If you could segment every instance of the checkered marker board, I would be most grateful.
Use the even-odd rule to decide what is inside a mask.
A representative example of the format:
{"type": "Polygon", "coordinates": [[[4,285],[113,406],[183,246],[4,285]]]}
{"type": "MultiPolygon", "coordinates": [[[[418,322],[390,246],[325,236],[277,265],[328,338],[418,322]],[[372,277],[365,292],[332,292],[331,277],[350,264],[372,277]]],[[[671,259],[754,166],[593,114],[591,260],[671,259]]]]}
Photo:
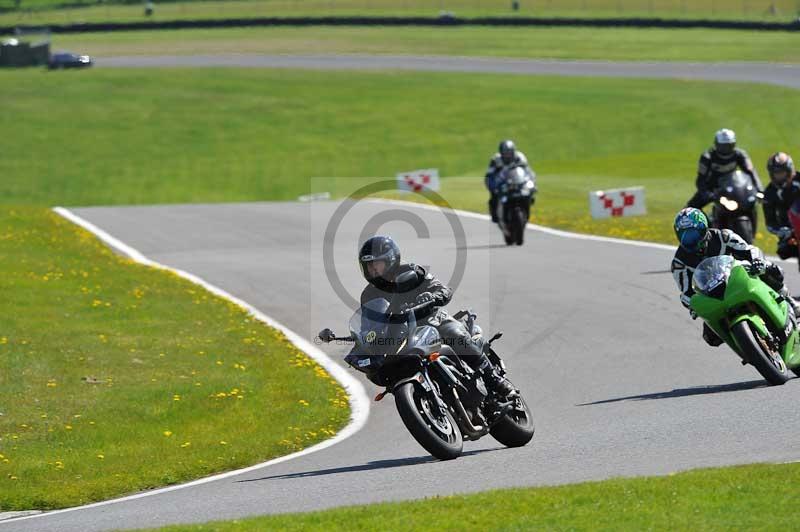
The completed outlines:
{"type": "Polygon", "coordinates": [[[643,187],[631,187],[633,188],[618,189],[599,191],[593,191],[589,193],[590,212],[593,218],[601,218],[646,215],[645,194],[643,187]]]}
{"type": "Polygon", "coordinates": [[[397,187],[400,192],[420,192],[424,190],[429,190],[438,191],[440,187],[439,182],[439,176],[438,169],[425,169],[423,170],[416,170],[408,172],[399,173],[396,175],[397,181],[397,187]]]}

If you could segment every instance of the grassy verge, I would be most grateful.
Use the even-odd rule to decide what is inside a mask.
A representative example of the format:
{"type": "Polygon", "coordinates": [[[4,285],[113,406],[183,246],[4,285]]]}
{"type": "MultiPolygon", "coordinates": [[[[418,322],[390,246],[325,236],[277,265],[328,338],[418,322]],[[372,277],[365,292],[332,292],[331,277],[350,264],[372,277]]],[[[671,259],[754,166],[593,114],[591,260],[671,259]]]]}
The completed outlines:
{"type": "Polygon", "coordinates": [[[346,423],[350,412],[344,392],[323,369],[296,349],[280,334],[249,317],[243,310],[168,272],[143,267],[112,253],[93,236],[43,208],[0,207],[0,395],[0,510],[48,509],[80,504],[200,477],[280,456],[328,438],[346,423]]]}
{"type": "MultiPolygon", "coordinates": [[[[566,17],[605,18],[614,17],[644,17],[740,20],[771,20],[790,21],[798,10],[795,0],[750,0],[732,5],[713,0],[597,0],[521,1],[517,12],[511,11],[511,3],[506,0],[238,0],[219,1],[155,2],[153,20],[265,17],[270,16],[350,16],[355,15],[436,16],[442,11],[449,11],[463,17],[491,16],[566,17]]],[[[145,20],[142,2],[129,2],[126,6],[115,0],[99,5],[96,1],[50,0],[20,0],[19,9],[11,11],[0,20],[0,24],[21,21],[32,23],[145,20]],[[58,9],[58,5],[82,3],[85,7],[58,9]]],[[[16,0],[0,0],[0,8],[11,9],[16,0]]]]}
{"type": "Polygon", "coordinates": [[[257,28],[132,32],[62,35],[54,36],[54,49],[67,49],[96,56],[135,55],[242,53],[291,54],[367,53],[372,54],[418,54],[557,59],[700,61],[761,61],[800,62],[800,33],[689,29],[679,29],[505,28],[476,27],[411,29],[390,27],[376,28],[330,27],[305,28],[257,28]]]}
{"type": "Polygon", "coordinates": [[[485,196],[481,176],[499,138],[512,137],[529,156],[540,177],[541,193],[533,214],[535,221],[571,230],[669,242],[672,216],[693,191],[697,159],[719,126],[733,127],[760,169],[772,151],[797,149],[793,115],[784,110],[800,107],[800,92],[776,87],[720,83],[453,74],[320,72],[221,69],[141,70],[99,70],[52,73],[21,71],[0,73],[4,102],[0,129],[15,132],[5,137],[5,155],[0,160],[0,203],[64,204],[69,205],[288,200],[311,191],[311,178],[334,194],[342,192],[337,180],[324,177],[387,176],[413,168],[438,167],[444,177],[444,195],[453,206],[483,211],[485,196]],[[644,217],[595,222],[588,216],[588,191],[632,184],[646,186],[649,214],[644,217]]]}
{"type": "Polygon", "coordinates": [[[558,487],[500,490],[471,495],[440,497],[421,501],[350,507],[321,512],[273,516],[192,526],[177,526],[158,529],[164,532],[191,531],[238,532],[272,530],[477,530],[701,530],[715,531],[746,530],[783,530],[796,528],[794,488],[800,480],[800,464],[784,465],[761,465],[699,470],[662,477],[619,479],[558,487]]]}

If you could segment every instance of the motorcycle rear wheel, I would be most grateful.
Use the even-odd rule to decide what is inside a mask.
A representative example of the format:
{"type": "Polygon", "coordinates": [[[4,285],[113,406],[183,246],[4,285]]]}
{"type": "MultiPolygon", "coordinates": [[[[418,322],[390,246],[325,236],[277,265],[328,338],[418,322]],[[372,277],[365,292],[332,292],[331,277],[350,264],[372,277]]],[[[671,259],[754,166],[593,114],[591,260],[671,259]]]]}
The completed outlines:
{"type": "Polygon", "coordinates": [[[406,427],[417,442],[433,456],[441,460],[447,460],[454,459],[461,455],[463,447],[463,439],[460,429],[449,411],[440,412],[436,404],[426,397],[429,392],[425,392],[411,382],[407,382],[394,390],[395,401],[398,412],[406,427]]]}
{"type": "Polygon", "coordinates": [[[737,343],[743,350],[749,361],[764,378],[772,385],[781,385],[788,381],[790,377],[786,366],[779,353],[771,353],[765,342],[761,341],[757,331],[752,330],[752,325],[746,320],[736,324],[732,327],[731,332],[737,343]]]}
{"type": "Polygon", "coordinates": [[[520,394],[514,409],[504,415],[499,422],[494,425],[490,430],[490,434],[500,443],[508,447],[520,447],[526,445],[534,436],[535,428],[532,413],[530,409],[522,396],[520,394]]]}

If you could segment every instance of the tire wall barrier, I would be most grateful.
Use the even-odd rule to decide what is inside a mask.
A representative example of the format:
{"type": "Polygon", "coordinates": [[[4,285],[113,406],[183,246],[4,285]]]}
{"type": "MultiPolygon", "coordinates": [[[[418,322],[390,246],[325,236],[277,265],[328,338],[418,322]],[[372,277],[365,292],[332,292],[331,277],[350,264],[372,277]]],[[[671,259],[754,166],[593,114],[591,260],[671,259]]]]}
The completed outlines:
{"type": "MultiPolygon", "coordinates": [[[[52,33],[69,33],[180,29],[288,26],[300,27],[307,26],[429,26],[450,27],[469,26],[528,27],[561,26],[581,27],[674,28],[705,28],[773,31],[800,31],[800,19],[789,23],[775,22],[665,19],[653,18],[610,18],[606,19],[574,18],[535,18],[503,17],[459,18],[451,16],[429,17],[273,17],[203,20],[188,20],[60,24],[47,26],[52,33]]],[[[27,26],[0,26],[0,35],[13,34],[16,28],[35,29],[27,26]]]]}

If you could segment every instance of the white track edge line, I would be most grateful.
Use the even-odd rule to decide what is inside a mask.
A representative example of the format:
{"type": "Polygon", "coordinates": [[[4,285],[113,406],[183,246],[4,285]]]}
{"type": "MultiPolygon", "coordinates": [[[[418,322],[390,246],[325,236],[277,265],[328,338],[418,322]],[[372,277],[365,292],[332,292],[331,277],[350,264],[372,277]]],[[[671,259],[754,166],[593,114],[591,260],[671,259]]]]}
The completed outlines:
{"type": "MultiPolygon", "coordinates": [[[[651,242],[585,234],[555,229],[535,224],[528,222],[527,228],[543,233],[566,238],[603,242],[653,248],[674,251],[677,247],[664,244],[651,242]]],[[[441,211],[443,207],[433,205],[401,200],[382,198],[370,198],[369,201],[407,206],[415,206],[424,209],[437,211],[441,211]]],[[[491,217],[486,214],[445,207],[448,210],[457,214],[460,216],[490,221],[491,217]]]]}
{"type": "MultiPolygon", "coordinates": [[[[676,251],[677,246],[652,242],[601,236],[579,233],[556,229],[528,222],[526,228],[543,233],[564,238],[610,243],[672,251],[676,251]]],[[[368,201],[405,206],[412,206],[433,211],[440,211],[444,208],[460,216],[482,220],[491,221],[491,217],[487,214],[480,213],[416,202],[384,198],[369,198],[368,201]]],[[[789,263],[789,259],[782,259],[776,256],[769,255],[765,257],[772,262],[789,263]]]]}
{"type": "Polygon", "coordinates": [[[203,484],[253,471],[326,449],[356,434],[365,424],[368,418],[370,401],[362,384],[317,347],[281,323],[261,312],[251,305],[191,273],[164,265],[149,259],[139,251],[119,240],[90,222],[62,207],[55,207],[52,211],[92,233],[105,243],[138,263],[172,272],[241,307],[256,319],[282,332],[293,345],[310,356],[335,378],[346,390],[350,398],[351,414],[350,422],[332,438],[303,450],[248,467],[211,476],[181,484],[166,487],[100,502],[0,521],[0,525],[29,519],[33,519],[123,502],[155,495],[203,484]]]}

